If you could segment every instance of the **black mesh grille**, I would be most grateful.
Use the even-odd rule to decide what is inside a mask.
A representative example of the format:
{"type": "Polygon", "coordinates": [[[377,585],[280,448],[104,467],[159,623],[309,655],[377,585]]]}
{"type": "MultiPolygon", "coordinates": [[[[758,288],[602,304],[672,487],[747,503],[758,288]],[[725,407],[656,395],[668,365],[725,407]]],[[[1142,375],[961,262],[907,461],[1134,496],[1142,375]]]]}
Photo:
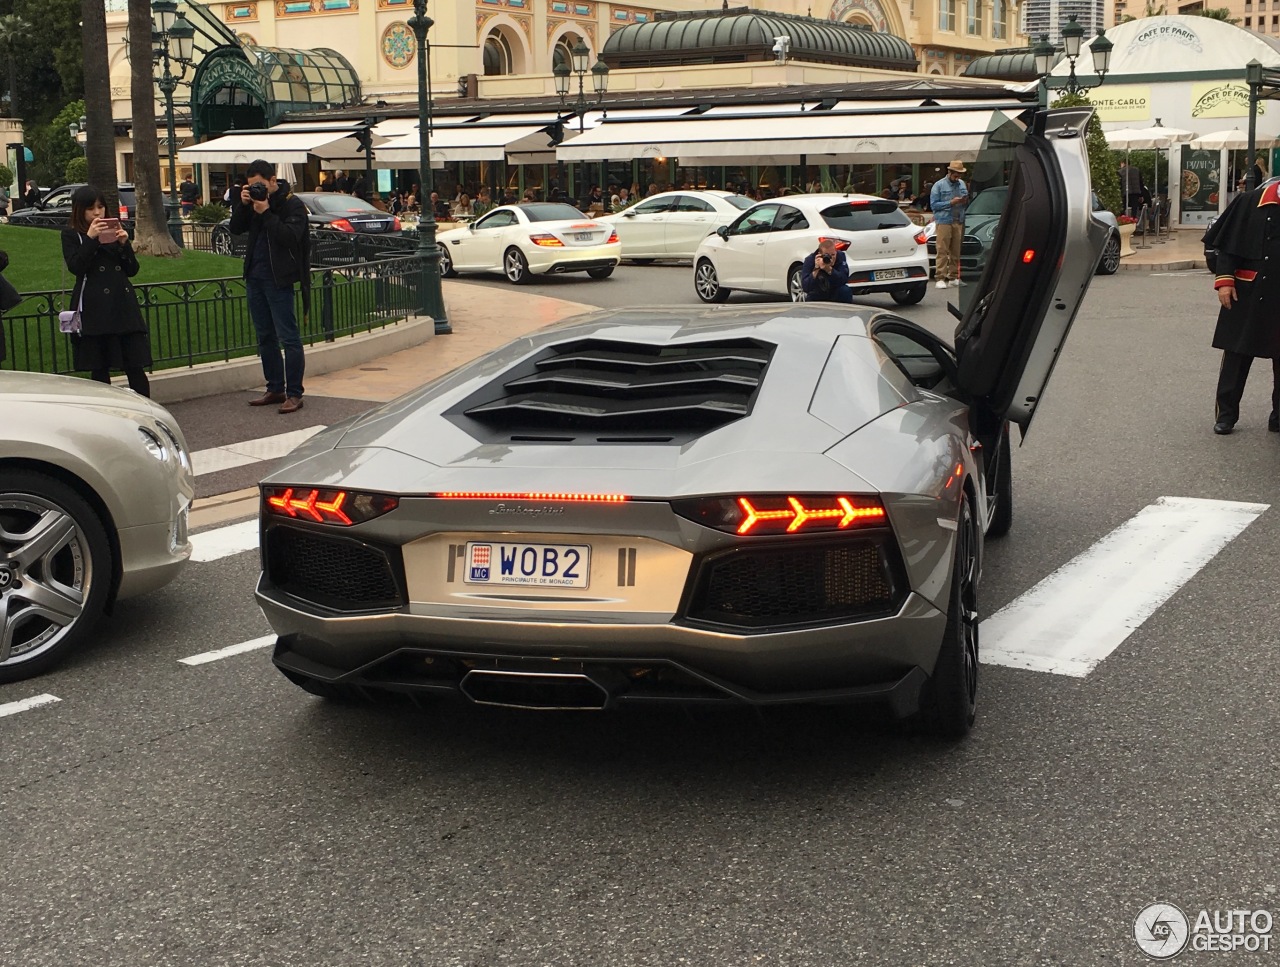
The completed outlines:
{"type": "Polygon", "coordinates": [[[702,566],[688,614],[692,619],[724,625],[755,627],[821,622],[892,613],[898,608],[900,582],[895,579],[894,554],[885,540],[871,538],[837,544],[782,546],[775,545],[741,549],[709,558],[702,566]]]}
{"type": "Polygon", "coordinates": [[[278,589],[296,597],[336,610],[367,610],[399,607],[405,602],[392,563],[384,550],[351,538],[306,532],[287,527],[276,526],[267,531],[267,579],[278,589]]]}
{"type": "Polygon", "coordinates": [[[556,346],[485,387],[460,405],[462,414],[488,428],[518,434],[540,429],[568,430],[576,434],[683,434],[693,429],[705,431],[748,415],[763,379],[773,346],[748,340],[659,345],[635,344],[594,339],[556,346]]]}

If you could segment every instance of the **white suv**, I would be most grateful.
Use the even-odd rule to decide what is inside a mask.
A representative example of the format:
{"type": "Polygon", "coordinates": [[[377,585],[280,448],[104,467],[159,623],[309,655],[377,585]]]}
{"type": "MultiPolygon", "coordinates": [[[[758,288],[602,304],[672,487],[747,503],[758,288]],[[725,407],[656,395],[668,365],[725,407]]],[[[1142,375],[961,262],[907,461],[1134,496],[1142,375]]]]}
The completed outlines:
{"type": "Polygon", "coordinates": [[[703,302],[724,302],[733,290],[778,294],[803,302],[800,268],[806,256],[816,249],[821,238],[832,238],[846,254],[850,271],[849,286],[854,294],[888,292],[899,305],[919,302],[927,290],[929,267],[925,236],[891,200],[856,194],[791,195],[757,204],[701,242],[694,257],[694,286],[703,302]]]}

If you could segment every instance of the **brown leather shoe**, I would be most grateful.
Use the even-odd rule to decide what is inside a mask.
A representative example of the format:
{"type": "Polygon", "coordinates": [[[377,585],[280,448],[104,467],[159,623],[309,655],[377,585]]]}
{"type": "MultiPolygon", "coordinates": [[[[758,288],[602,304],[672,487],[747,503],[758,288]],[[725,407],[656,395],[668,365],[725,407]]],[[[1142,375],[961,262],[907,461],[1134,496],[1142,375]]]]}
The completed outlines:
{"type": "Polygon", "coordinates": [[[248,401],[248,405],[253,406],[262,406],[282,404],[287,401],[284,393],[277,393],[267,392],[260,397],[248,401]]]}
{"type": "Polygon", "coordinates": [[[303,408],[304,402],[301,397],[288,397],[280,407],[278,412],[284,414],[292,413],[303,408]]]}

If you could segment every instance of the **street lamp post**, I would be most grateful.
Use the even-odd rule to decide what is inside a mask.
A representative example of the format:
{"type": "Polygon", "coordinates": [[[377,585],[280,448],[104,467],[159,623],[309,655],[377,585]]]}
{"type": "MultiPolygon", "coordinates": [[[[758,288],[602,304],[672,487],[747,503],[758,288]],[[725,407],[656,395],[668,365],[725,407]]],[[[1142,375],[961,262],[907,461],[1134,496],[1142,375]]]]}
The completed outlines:
{"type": "Polygon", "coordinates": [[[178,13],[176,0],[155,0],[152,4],[153,42],[153,61],[161,72],[156,80],[165,100],[168,139],[169,197],[168,227],[171,236],[179,247],[184,246],[176,180],[176,139],[173,94],[192,62],[195,27],[178,13]]]}
{"type": "Polygon", "coordinates": [[[1263,81],[1263,67],[1255,57],[1246,66],[1246,79],[1249,89],[1249,102],[1248,143],[1246,162],[1248,167],[1246,190],[1257,188],[1259,171],[1255,162],[1256,142],[1256,120],[1259,96],[1263,81]]]}
{"type": "Polygon", "coordinates": [[[78,122],[73,122],[69,123],[68,128],[71,138],[79,144],[87,157],[87,116],[81,115],[78,122]]]}
{"type": "MultiPolygon", "coordinates": [[[[1072,14],[1062,28],[1063,51],[1069,63],[1069,75],[1062,89],[1067,95],[1086,95],[1092,88],[1082,84],[1076,74],[1076,62],[1082,53],[1084,30],[1072,14]]],[[[1054,66],[1056,50],[1050,42],[1047,34],[1042,34],[1039,41],[1033,49],[1036,70],[1043,82],[1042,103],[1047,106],[1048,77],[1054,66]]],[[[1094,71],[1098,78],[1093,87],[1099,86],[1105,82],[1114,45],[1106,38],[1104,30],[1100,29],[1089,46],[1093,62],[1094,71]]]]}
{"type": "Polygon", "coordinates": [[[602,59],[597,59],[595,65],[588,69],[590,50],[580,37],[571,51],[572,69],[562,62],[556,65],[553,70],[556,92],[559,96],[562,109],[567,107],[567,96],[569,92],[571,73],[576,75],[578,80],[578,91],[574,106],[579,122],[579,134],[583,133],[585,129],[584,114],[591,104],[586,95],[584,81],[589,72],[592,76],[596,104],[600,104],[607,90],[609,69],[602,59]]]}
{"type": "Polygon", "coordinates": [[[421,277],[420,281],[421,313],[434,319],[436,335],[450,334],[452,330],[447,317],[442,292],[434,210],[430,197],[433,187],[429,142],[431,117],[427,73],[427,58],[426,35],[434,22],[426,13],[426,0],[414,0],[414,16],[409,19],[408,24],[417,39],[417,67],[419,120],[420,176],[419,204],[421,212],[418,228],[419,237],[418,254],[421,277]]]}

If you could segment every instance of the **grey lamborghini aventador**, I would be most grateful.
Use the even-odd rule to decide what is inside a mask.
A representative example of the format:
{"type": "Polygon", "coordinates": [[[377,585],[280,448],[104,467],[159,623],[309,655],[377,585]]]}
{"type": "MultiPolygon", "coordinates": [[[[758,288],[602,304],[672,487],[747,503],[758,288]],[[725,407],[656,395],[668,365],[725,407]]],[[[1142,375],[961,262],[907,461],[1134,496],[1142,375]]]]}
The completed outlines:
{"type": "Polygon", "coordinates": [[[748,703],[873,702],[947,736],[965,734],[974,720],[978,669],[979,586],[985,537],[1007,531],[1012,521],[1008,424],[1026,429],[1105,244],[1108,230],[1092,216],[1084,131],[1089,108],[1033,113],[994,132],[975,172],[1009,186],[1010,201],[982,281],[966,290],[955,347],[885,310],[824,304],[636,309],[594,313],[527,337],[377,410],[316,436],[262,485],[262,571],[257,597],[278,636],[273,661],[296,684],[323,696],[390,691],[418,698],[459,694],[477,703],[536,708],[598,708],[655,701],[748,703]]]}

